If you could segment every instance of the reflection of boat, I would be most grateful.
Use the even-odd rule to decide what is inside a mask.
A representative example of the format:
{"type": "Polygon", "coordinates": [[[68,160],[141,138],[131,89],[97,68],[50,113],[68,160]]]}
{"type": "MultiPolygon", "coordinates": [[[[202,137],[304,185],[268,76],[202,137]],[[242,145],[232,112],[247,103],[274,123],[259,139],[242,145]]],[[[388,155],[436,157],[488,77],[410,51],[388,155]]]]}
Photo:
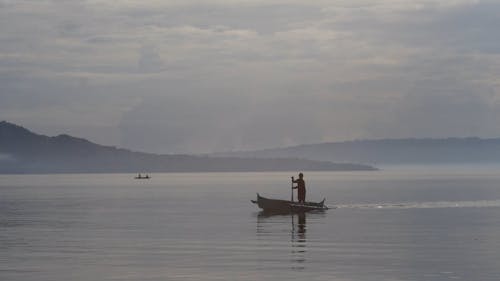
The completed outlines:
{"type": "Polygon", "coordinates": [[[306,216],[312,216],[317,218],[323,216],[325,212],[280,212],[262,211],[257,214],[257,236],[264,238],[263,240],[268,246],[269,241],[275,238],[281,243],[287,240],[287,232],[282,230],[290,223],[290,235],[291,233],[290,246],[291,253],[290,255],[291,269],[295,271],[300,271],[305,270],[308,263],[307,261],[308,251],[306,235],[306,216]]]}
{"type": "Polygon", "coordinates": [[[143,176],[140,174],[137,176],[133,178],[136,179],[150,179],[150,176],[148,175],[143,176]]]}
{"type": "Polygon", "coordinates": [[[274,199],[270,199],[260,196],[257,192],[257,200],[250,200],[255,204],[256,204],[262,209],[266,212],[274,212],[279,213],[296,212],[319,211],[323,211],[329,209],[324,203],[325,199],[320,202],[310,202],[300,203],[293,201],[282,200],[274,199]]]}

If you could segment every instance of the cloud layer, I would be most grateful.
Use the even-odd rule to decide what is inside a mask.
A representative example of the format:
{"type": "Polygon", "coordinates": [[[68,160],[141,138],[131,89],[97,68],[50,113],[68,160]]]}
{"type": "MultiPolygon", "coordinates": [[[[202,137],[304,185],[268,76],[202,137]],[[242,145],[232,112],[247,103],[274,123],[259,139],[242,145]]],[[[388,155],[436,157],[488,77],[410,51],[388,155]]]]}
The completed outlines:
{"type": "Polygon", "coordinates": [[[69,133],[103,143],[123,146],[138,150],[173,153],[248,149],[359,138],[477,136],[500,136],[500,95],[499,91],[500,45],[496,30],[500,23],[500,5],[494,1],[310,1],[134,1],[16,1],[0,0],[0,119],[16,122],[45,134],[69,133]]]}

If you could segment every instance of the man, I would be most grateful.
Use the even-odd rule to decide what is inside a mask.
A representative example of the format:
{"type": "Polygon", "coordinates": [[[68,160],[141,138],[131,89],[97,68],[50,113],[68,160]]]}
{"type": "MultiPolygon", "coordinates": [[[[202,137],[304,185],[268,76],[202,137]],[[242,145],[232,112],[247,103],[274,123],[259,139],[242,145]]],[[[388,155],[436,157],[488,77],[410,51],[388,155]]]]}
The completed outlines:
{"type": "Polygon", "coordinates": [[[299,203],[304,203],[306,194],[305,182],[303,178],[303,173],[299,173],[299,179],[295,180],[294,181],[294,177],[292,177],[292,182],[297,184],[297,186],[294,186],[293,189],[298,189],[298,199],[299,203]]]}

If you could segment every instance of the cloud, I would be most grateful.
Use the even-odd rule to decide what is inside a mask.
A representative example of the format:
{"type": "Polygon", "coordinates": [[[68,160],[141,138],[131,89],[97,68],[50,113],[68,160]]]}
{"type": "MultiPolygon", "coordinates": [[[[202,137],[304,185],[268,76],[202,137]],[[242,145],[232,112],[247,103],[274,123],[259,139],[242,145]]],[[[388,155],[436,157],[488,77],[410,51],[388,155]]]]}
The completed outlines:
{"type": "Polygon", "coordinates": [[[13,155],[2,153],[0,153],[0,163],[5,162],[3,163],[8,162],[6,163],[12,162],[17,160],[12,156],[13,155]]]}
{"type": "Polygon", "coordinates": [[[159,71],[163,68],[164,64],[158,51],[153,48],[155,47],[149,46],[143,46],[141,49],[140,53],[139,62],[138,62],[140,70],[146,72],[154,72],[159,71]]]}
{"type": "Polygon", "coordinates": [[[247,149],[358,138],[449,136],[498,136],[499,81],[500,60],[496,30],[500,23],[500,4],[493,1],[314,1],[129,1],[0,1],[0,118],[19,123],[44,133],[54,134],[67,132],[99,142],[155,152],[208,152],[216,150],[247,149]]]}

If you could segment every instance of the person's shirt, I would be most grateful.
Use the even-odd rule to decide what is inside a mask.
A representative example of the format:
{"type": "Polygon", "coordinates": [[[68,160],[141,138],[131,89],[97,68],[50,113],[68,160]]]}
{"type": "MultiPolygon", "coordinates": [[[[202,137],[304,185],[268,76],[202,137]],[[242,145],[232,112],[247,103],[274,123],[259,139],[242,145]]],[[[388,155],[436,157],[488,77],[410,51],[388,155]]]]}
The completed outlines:
{"type": "Polygon", "coordinates": [[[305,182],[304,180],[299,178],[299,179],[292,181],[295,183],[297,183],[297,188],[301,189],[305,189],[305,182]]]}

